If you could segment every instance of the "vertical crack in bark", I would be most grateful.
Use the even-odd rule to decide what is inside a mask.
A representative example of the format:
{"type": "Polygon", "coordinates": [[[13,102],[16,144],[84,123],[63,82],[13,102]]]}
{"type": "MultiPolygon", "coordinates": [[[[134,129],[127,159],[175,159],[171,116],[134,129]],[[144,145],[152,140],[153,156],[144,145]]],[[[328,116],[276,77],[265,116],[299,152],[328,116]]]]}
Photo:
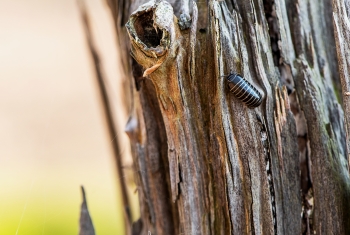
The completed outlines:
{"type": "MultiPolygon", "coordinates": [[[[281,65],[283,62],[283,58],[281,58],[280,41],[281,37],[278,28],[278,24],[276,16],[276,11],[275,4],[274,0],[263,0],[264,9],[266,20],[268,24],[269,28],[270,41],[274,64],[280,69],[281,65]]],[[[264,121],[259,118],[258,119],[261,126],[261,140],[264,147],[264,151],[266,167],[266,172],[268,181],[271,200],[271,206],[273,219],[274,231],[275,235],[277,235],[277,223],[276,206],[274,186],[273,182],[272,169],[272,163],[269,148],[269,142],[268,133],[264,121]]],[[[281,145],[281,128],[278,128],[275,117],[276,134],[278,145],[278,152],[280,167],[283,171],[282,143],[281,145]]],[[[280,109],[279,105],[277,103],[277,109],[280,109]]]]}
{"type": "Polygon", "coordinates": [[[308,235],[313,233],[310,233],[314,231],[313,226],[313,219],[312,221],[313,215],[314,199],[312,187],[311,186],[305,195],[303,192],[302,201],[302,231],[302,235],[308,235]]]}
{"type": "MultiPolygon", "coordinates": [[[[299,154],[299,163],[301,172],[300,185],[302,193],[302,206],[301,210],[302,216],[302,234],[306,234],[309,231],[313,231],[312,225],[313,207],[313,195],[310,168],[307,145],[309,141],[307,133],[307,124],[303,113],[300,108],[295,89],[294,81],[291,68],[286,62],[282,56],[281,47],[281,37],[279,29],[280,27],[277,17],[275,1],[273,0],[263,0],[264,4],[265,15],[269,28],[269,32],[272,52],[275,66],[277,66],[280,72],[280,79],[281,85],[285,85],[288,91],[291,109],[292,112],[297,125],[298,144],[299,154]]],[[[281,153],[281,149],[279,149],[279,156],[281,153]]],[[[276,135],[281,135],[281,131],[276,135]]],[[[276,131],[279,130],[276,126],[276,131]]],[[[279,136],[276,137],[280,140],[279,136]]]]}
{"type": "Polygon", "coordinates": [[[269,31],[271,46],[272,53],[273,55],[273,59],[275,66],[279,66],[283,62],[280,60],[284,58],[281,58],[281,53],[280,46],[281,40],[280,42],[281,37],[279,32],[278,29],[278,21],[277,23],[275,4],[274,0],[263,0],[265,15],[269,27],[269,31]]]}
{"type": "MultiPolygon", "coordinates": [[[[144,81],[145,77],[143,77],[143,70],[142,66],[137,63],[135,59],[131,57],[132,63],[132,71],[135,84],[135,87],[137,91],[139,91],[141,87],[142,82],[144,81]]],[[[134,106],[133,104],[132,107],[134,106]]]]}
{"type": "Polygon", "coordinates": [[[272,166],[271,158],[270,153],[270,149],[269,151],[270,146],[269,142],[268,133],[265,125],[265,121],[261,119],[261,117],[257,114],[256,113],[257,120],[260,126],[261,144],[262,142],[265,159],[265,169],[266,171],[269,188],[271,200],[271,207],[273,219],[274,230],[274,234],[277,235],[277,222],[276,209],[275,194],[273,181],[272,170],[271,166],[272,166]]]}
{"type": "Polygon", "coordinates": [[[311,155],[310,146],[310,142],[307,130],[308,129],[304,113],[300,108],[300,106],[296,91],[294,91],[289,95],[291,110],[296,121],[297,128],[298,144],[299,153],[300,175],[300,180],[301,198],[302,206],[301,210],[302,218],[301,216],[302,225],[301,232],[303,235],[310,234],[310,231],[313,231],[313,227],[312,223],[313,219],[313,187],[311,177],[311,172],[310,153],[311,155]]]}

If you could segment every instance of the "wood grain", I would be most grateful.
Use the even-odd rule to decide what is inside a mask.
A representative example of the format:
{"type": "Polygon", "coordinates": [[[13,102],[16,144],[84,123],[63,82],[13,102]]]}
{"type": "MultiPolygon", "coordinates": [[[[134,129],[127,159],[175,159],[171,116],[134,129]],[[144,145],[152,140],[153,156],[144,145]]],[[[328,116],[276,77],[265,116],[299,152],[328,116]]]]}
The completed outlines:
{"type": "MultiPolygon", "coordinates": [[[[140,1],[123,1],[133,9],[126,27],[129,35],[131,55],[146,71],[147,78],[134,98],[134,108],[132,114],[140,123],[135,130],[143,138],[133,138],[135,168],[146,172],[139,174],[141,217],[144,226],[143,231],[151,231],[158,234],[292,234],[346,234],[350,232],[348,211],[349,205],[347,198],[350,194],[348,165],[349,139],[344,130],[350,131],[348,121],[344,124],[344,115],[349,118],[349,42],[349,38],[348,5],[335,0],[318,1],[265,0],[235,1],[212,1],[189,3],[183,0],[182,4],[162,1],[151,1],[142,6],[140,1]],[[226,81],[223,77],[231,72],[240,73],[265,96],[262,105],[255,109],[250,109],[228,92],[226,81]],[[177,21],[182,9],[188,9],[193,22],[189,29],[181,30],[177,21]]],[[[119,17],[124,10],[114,14],[119,17]]]]}

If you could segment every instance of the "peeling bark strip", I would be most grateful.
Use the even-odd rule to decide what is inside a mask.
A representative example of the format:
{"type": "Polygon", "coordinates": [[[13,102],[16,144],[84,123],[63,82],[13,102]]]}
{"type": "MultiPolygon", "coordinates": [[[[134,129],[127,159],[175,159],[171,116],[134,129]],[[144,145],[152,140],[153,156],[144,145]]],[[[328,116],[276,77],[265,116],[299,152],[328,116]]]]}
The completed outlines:
{"type": "MultiPolygon", "coordinates": [[[[350,117],[349,57],[349,7],[338,0],[332,0],[314,1],[256,0],[192,2],[185,1],[132,1],[124,0],[117,19],[134,9],[126,26],[130,40],[132,57],[144,68],[142,72],[134,63],[136,80],[140,81],[141,74],[148,77],[144,82],[137,82],[139,92],[135,94],[133,111],[128,130],[134,152],[135,169],[139,171],[138,182],[141,211],[141,220],[133,226],[138,234],[199,234],[350,234],[350,184],[348,168],[349,150],[349,120],[346,124],[347,136],[344,131],[344,111],[337,101],[343,99],[346,118],[350,117]],[[265,96],[261,105],[254,109],[249,109],[229,92],[228,84],[222,76],[231,72],[239,73],[265,96]],[[339,74],[341,79],[343,90],[338,90],[339,74]],[[343,94],[341,99],[336,94],[343,94]]],[[[109,0],[111,7],[116,5],[113,0],[109,0]]],[[[129,48],[126,41],[122,48],[129,48]]]]}

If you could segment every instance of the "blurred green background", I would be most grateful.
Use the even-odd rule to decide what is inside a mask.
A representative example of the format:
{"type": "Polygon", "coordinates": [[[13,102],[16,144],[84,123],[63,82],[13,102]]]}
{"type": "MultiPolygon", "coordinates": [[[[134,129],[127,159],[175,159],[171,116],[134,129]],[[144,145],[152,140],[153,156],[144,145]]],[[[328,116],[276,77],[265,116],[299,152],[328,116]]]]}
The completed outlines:
{"type": "MultiPolygon", "coordinates": [[[[123,234],[122,211],[120,205],[114,162],[103,116],[91,61],[87,48],[76,0],[0,0],[0,235],[59,235],[78,234],[78,227],[81,199],[80,185],[84,185],[87,195],[88,204],[97,235],[123,234]]],[[[121,82],[118,75],[117,52],[112,20],[108,7],[103,0],[87,0],[87,5],[92,18],[92,24],[98,47],[101,52],[105,72],[108,76],[120,130],[122,130],[127,117],[118,96],[121,82]]],[[[131,165],[126,134],[120,133],[126,165],[131,165]]]]}

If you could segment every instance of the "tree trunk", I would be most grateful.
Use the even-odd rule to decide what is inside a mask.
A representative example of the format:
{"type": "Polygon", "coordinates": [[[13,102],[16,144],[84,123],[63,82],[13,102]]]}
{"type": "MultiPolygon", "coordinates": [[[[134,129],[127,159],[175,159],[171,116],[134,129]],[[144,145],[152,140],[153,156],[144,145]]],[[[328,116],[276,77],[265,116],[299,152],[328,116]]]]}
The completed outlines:
{"type": "Polygon", "coordinates": [[[134,166],[138,173],[137,181],[141,212],[141,218],[133,227],[133,234],[250,234],[350,234],[350,185],[348,166],[350,147],[350,74],[350,5],[348,0],[299,0],[266,0],[200,1],[196,2],[174,1],[107,0],[114,16],[126,78],[126,86],[131,92],[126,94],[130,104],[131,116],[126,128],[132,143],[134,166]],[[249,108],[229,91],[226,78],[230,73],[239,73],[263,95],[263,102],[258,108],[249,108]]]}

